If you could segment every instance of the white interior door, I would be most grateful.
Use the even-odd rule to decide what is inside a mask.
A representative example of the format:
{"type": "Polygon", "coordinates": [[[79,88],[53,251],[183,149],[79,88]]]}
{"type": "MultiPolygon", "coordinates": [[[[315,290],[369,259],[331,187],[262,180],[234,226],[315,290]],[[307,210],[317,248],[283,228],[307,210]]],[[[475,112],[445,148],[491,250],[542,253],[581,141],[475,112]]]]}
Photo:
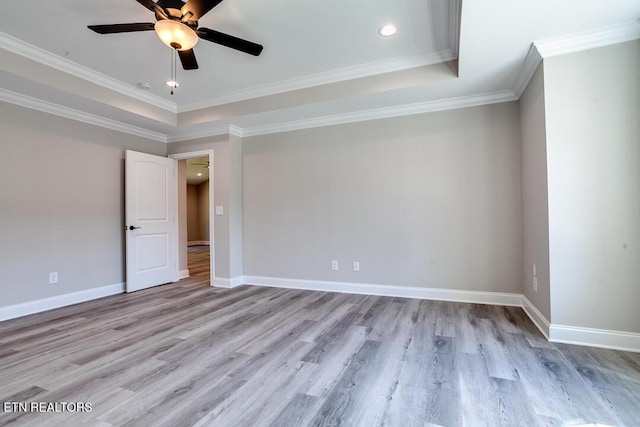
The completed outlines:
{"type": "Polygon", "coordinates": [[[176,160],[127,150],[126,155],[125,178],[126,256],[126,291],[131,292],[178,280],[177,259],[177,199],[176,160]]]}

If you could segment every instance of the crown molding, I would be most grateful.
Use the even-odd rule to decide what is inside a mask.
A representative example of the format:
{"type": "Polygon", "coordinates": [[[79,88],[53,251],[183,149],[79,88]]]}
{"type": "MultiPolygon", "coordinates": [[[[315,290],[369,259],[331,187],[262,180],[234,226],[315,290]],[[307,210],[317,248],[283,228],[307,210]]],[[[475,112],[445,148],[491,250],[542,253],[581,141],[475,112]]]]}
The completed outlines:
{"type": "Polygon", "coordinates": [[[66,107],[46,101],[10,91],[0,88],[0,100],[8,103],[70,119],[137,136],[166,143],[167,141],[167,136],[161,133],[152,131],[120,122],[77,110],[66,107]]]}
{"type": "Polygon", "coordinates": [[[159,97],[143,91],[137,90],[134,86],[126,84],[118,80],[81,65],[23,41],[0,31],[0,48],[30,59],[76,77],[93,83],[106,88],[173,113],[177,113],[177,108],[176,104],[159,97]]]}
{"type": "Polygon", "coordinates": [[[518,99],[511,90],[479,94],[433,101],[360,111],[287,122],[251,127],[240,127],[236,125],[214,127],[191,132],[174,133],[168,136],[168,143],[184,141],[227,134],[232,134],[239,137],[247,137],[284,132],[320,127],[372,120],[389,118],[462,108],[498,103],[513,101],[518,99]]]}
{"type": "Polygon", "coordinates": [[[232,135],[239,137],[243,137],[244,136],[244,132],[242,128],[239,127],[232,124],[230,125],[229,126],[229,134],[232,135]]]}
{"type": "Polygon", "coordinates": [[[233,134],[241,137],[243,132],[241,128],[233,125],[220,124],[216,125],[214,124],[198,130],[188,130],[180,132],[175,132],[167,135],[166,140],[167,143],[172,143],[192,140],[216,136],[233,134]]]}
{"type": "Polygon", "coordinates": [[[579,33],[553,38],[535,41],[534,45],[542,57],[545,58],[582,51],[584,50],[607,46],[630,41],[640,39],[640,23],[634,20],[617,25],[605,27],[585,32],[579,33]]]}
{"type": "Polygon", "coordinates": [[[511,90],[451,98],[433,101],[388,107],[359,111],[301,120],[247,128],[243,128],[243,137],[247,137],[268,134],[335,125],[372,120],[404,116],[484,105],[518,100],[511,90]]]}
{"type": "Polygon", "coordinates": [[[534,44],[531,44],[530,48],[524,62],[521,67],[517,75],[512,89],[517,98],[521,96],[542,60],[542,57],[534,44]]]}
{"type": "Polygon", "coordinates": [[[519,99],[543,58],[547,58],[586,50],[630,41],[640,39],[640,24],[634,20],[623,24],[601,28],[596,30],[568,35],[554,38],[541,40],[533,42],[515,80],[513,87],[513,92],[519,99]]]}
{"type": "Polygon", "coordinates": [[[302,89],[354,79],[419,67],[426,66],[453,60],[457,57],[450,49],[431,53],[393,58],[386,60],[353,66],[321,73],[314,74],[292,79],[253,87],[220,95],[208,100],[183,105],[178,108],[178,113],[183,113],[230,103],[302,89]]]}

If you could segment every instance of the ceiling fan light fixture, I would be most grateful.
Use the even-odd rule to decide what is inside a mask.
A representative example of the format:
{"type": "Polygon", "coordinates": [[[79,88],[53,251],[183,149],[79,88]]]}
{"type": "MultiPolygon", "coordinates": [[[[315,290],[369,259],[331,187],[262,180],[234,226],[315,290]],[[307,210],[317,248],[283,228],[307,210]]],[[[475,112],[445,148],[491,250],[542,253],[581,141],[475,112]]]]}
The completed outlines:
{"type": "Polygon", "coordinates": [[[172,48],[183,51],[192,49],[198,41],[198,36],[193,29],[179,21],[168,19],[158,21],[154,26],[154,29],[157,35],[164,44],[172,48]]]}
{"type": "Polygon", "coordinates": [[[178,82],[173,80],[168,80],[170,81],[166,81],[166,85],[174,89],[179,87],[179,83],[178,82]]]}

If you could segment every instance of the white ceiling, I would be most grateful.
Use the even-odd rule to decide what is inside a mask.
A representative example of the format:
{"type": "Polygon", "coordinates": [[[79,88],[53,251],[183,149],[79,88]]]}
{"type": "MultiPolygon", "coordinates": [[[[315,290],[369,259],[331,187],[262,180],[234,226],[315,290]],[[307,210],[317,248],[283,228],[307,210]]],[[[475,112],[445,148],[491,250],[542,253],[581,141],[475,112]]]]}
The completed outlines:
{"type": "Polygon", "coordinates": [[[574,48],[640,38],[640,0],[462,0],[393,0],[343,1],[279,0],[225,0],[200,20],[200,25],[263,44],[264,51],[258,58],[201,40],[194,49],[200,66],[199,70],[177,72],[181,86],[172,97],[164,82],[169,76],[170,50],[151,32],[99,35],[87,29],[87,25],[132,22],[155,22],[153,14],[134,0],[102,2],[31,0],[26,11],[24,2],[6,2],[0,15],[0,99],[166,141],[228,132],[230,127],[248,133],[317,125],[514,99],[518,97],[518,78],[533,42],[546,41],[548,46],[574,48]],[[380,38],[376,29],[389,21],[399,26],[396,37],[380,38]],[[148,92],[135,87],[140,81],[152,85],[148,92]]]}

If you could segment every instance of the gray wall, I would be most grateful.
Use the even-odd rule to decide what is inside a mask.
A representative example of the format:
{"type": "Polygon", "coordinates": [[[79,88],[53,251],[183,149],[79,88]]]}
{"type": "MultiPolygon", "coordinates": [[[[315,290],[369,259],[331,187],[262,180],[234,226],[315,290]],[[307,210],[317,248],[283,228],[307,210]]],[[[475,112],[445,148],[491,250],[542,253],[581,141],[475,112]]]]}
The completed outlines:
{"type": "Polygon", "coordinates": [[[243,275],[243,258],[244,254],[243,243],[243,221],[244,217],[243,206],[243,147],[242,139],[233,135],[229,135],[230,152],[229,161],[229,185],[230,195],[228,211],[230,232],[230,245],[229,249],[230,255],[230,277],[233,278],[243,275]]]}
{"type": "Polygon", "coordinates": [[[187,228],[188,242],[199,242],[204,241],[208,242],[210,240],[209,213],[209,180],[197,185],[191,184],[187,184],[187,228]]]}
{"type": "Polygon", "coordinates": [[[520,99],[520,116],[522,151],[522,186],[523,208],[523,287],[522,292],[547,320],[550,320],[549,237],[547,169],[544,78],[543,65],[540,64],[520,99]],[[537,293],[532,288],[534,263],[536,265],[537,293]]]}
{"type": "Polygon", "coordinates": [[[186,220],[187,228],[187,241],[190,242],[200,240],[199,204],[199,195],[198,186],[190,184],[187,184],[187,222],[186,220]]]}
{"type": "Polygon", "coordinates": [[[164,144],[0,102],[0,133],[2,137],[0,163],[0,307],[124,282],[124,148],[164,156],[166,148],[164,144]],[[59,284],[48,285],[48,272],[59,272],[59,284]]]}
{"type": "Polygon", "coordinates": [[[554,324],[635,332],[640,332],[640,281],[640,71],[640,40],[544,60],[546,101],[549,201],[551,303],[551,317],[554,324]]]}
{"type": "Polygon", "coordinates": [[[244,165],[244,275],[442,288],[521,293],[522,274],[522,212],[519,110],[517,101],[457,110],[252,137],[243,139],[244,165]],[[340,261],[340,271],[332,272],[330,268],[332,258],[340,261]],[[360,273],[352,272],[352,261],[360,261],[360,273]]]}
{"type": "Polygon", "coordinates": [[[208,242],[210,240],[209,213],[209,204],[210,200],[209,193],[209,181],[205,181],[197,186],[197,197],[198,209],[197,213],[198,217],[198,236],[196,240],[208,242]]]}

